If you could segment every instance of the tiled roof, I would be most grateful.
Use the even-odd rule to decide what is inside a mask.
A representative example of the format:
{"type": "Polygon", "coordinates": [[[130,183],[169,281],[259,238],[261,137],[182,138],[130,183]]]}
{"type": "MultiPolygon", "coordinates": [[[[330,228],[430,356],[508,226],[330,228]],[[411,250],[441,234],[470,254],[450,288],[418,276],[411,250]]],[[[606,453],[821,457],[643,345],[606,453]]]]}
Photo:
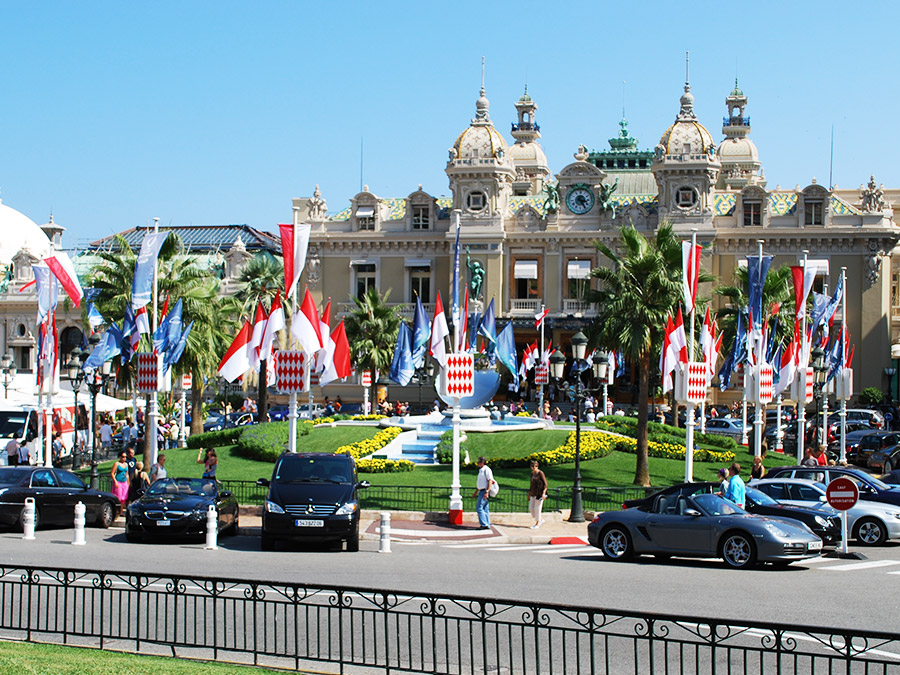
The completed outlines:
{"type": "Polygon", "coordinates": [[[834,215],[861,215],[860,210],[835,195],[831,195],[830,206],[834,215]]]}
{"type": "Polygon", "coordinates": [[[526,196],[514,196],[510,198],[510,211],[514,214],[527,205],[529,206],[543,218],[545,214],[544,202],[545,200],[545,195],[528,195],[526,196]]]}
{"type": "MultiPolygon", "coordinates": [[[[160,226],[160,231],[174,231],[180,236],[186,249],[194,254],[205,251],[229,250],[239,237],[248,250],[281,250],[279,237],[244,224],[225,225],[160,226]]],[[[139,250],[145,234],[150,231],[151,227],[136,227],[120,233],[134,251],[139,250]]],[[[115,236],[109,236],[91,243],[89,248],[107,248],[115,246],[115,236]]]]}
{"type": "Polygon", "coordinates": [[[736,194],[718,193],[713,195],[713,208],[715,215],[720,216],[731,215],[733,214],[736,202],[736,194]]]}
{"type": "Polygon", "coordinates": [[[771,216],[779,216],[792,214],[796,207],[798,196],[796,192],[773,192],[768,195],[769,205],[769,211],[771,216]]]}

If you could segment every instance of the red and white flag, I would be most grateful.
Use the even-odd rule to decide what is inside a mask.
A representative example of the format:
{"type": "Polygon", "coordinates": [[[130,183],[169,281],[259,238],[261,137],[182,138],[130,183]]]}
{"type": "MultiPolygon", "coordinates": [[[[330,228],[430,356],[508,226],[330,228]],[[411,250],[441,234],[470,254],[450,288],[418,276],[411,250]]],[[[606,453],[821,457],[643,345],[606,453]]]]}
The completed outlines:
{"type": "Polygon", "coordinates": [[[549,358],[552,351],[552,338],[546,347],[541,354],[540,361],[542,365],[549,365],[549,358]]]}
{"type": "Polygon", "coordinates": [[[72,262],[67,253],[60,251],[52,256],[45,258],[44,261],[50,269],[74,304],[76,308],[80,306],[80,302],[84,295],[83,290],[76,273],[72,262]]]}
{"type": "Polygon", "coordinates": [[[292,333],[299,343],[301,350],[310,357],[324,347],[321,334],[319,316],[311,294],[307,287],[304,299],[299,312],[294,315],[291,328],[292,333]]]}
{"type": "Polygon", "coordinates": [[[439,364],[442,369],[446,368],[447,358],[445,339],[449,334],[448,326],[441,299],[440,293],[438,290],[430,340],[429,351],[435,361],[439,364]]]}
{"type": "MultiPolygon", "coordinates": [[[[260,349],[260,359],[271,360],[272,350],[277,332],[283,329],[285,325],[285,320],[284,311],[282,306],[280,292],[276,291],[276,296],[272,303],[266,324],[262,342],[260,349]]],[[[270,369],[273,364],[269,364],[270,369]]]]}
{"type": "Polygon", "coordinates": [[[795,307],[795,318],[799,320],[805,317],[807,299],[812,288],[816,275],[817,265],[808,265],[791,266],[791,270],[794,287],[795,307]]]}
{"type": "Polygon", "coordinates": [[[135,324],[137,328],[136,332],[138,335],[143,334],[150,334],[150,329],[147,308],[146,304],[135,311],[135,324]]]}
{"type": "Polygon", "coordinates": [[[549,313],[549,307],[540,311],[535,314],[535,329],[539,330],[546,317],[549,313]]]}
{"type": "Polygon", "coordinates": [[[250,367],[248,348],[251,338],[251,325],[249,321],[245,320],[242,328],[222,359],[218,368],[218,372],[227,382],[232,382],[245,373],[250,367]]]}
{"type": "Polygon", "coordinates": [[[723,333],[719,333],[717,337],[712,351],[706,360],[708,371],[707,381],[708,387],[716,373],[716,367],[724,335],[723,333]]]}
{"type": "Polygon", "coordinates": [[[320,317],[319,325],[323,348],[316,353],[315,362],[315,371],[321,373],[328,365],[328,359],[330,339],[330,325],[331,301],[330,298],[320,317]]]}
{"type": "Polygon", "coordinates": [[[691,242],[682,241],[683,290],[685,311],[689,313],[693,311],[698,287],[700,258],[702,246],[698,245],[692,246],[691,242]]]}
{"type": "Polygon", "coordinates": [[[252,327],[251,339],[248,345],[248,353],[250,368],[256,370],[258,367],[261,359],[260,354],[260,349],[262,345],[267,319],[266,312],[261,299],[257,305],[254,321],[252,327]]]}
{"type": "Polygon", "coordinates": [[[797,372],[796,351],[798,346],[794,338],[788,344],[783,353],[779,367],[779,380],[774,389],[774,395],[777,396],[783,392],[792,382],[797,372]]]}
{"type": "Polygon", "coordinates": [[[351,373],[351,356],[349,343],[346,334],[343,319],[335,326],[334,330],[330,331],[328,363],[324,371],[319,377],[319,385],[324,386],[335,379],[348,377],[351,373]]]}
{"type": "Polygon", "coordinates": [[[664,339],[663,349],[660,358],[659,367],[662,378],[663,393],[666,393],[674,388],[674,380],[672,375],[678,364],[678,350],[672,343],[672,337],[675,332],[675,328],[671,316],[668,316],[664,339]]]}
{"type": "Polygon", "coordinates": [[[307,254],[311,228],[310,224],[279,224],[279,228],[282,246],[285,277],[285,297],[291,297],[295,291],[298,282],[304,269],[307,254]]]}
{"type": "Polygon", "coordinates": [[[713,326],[709,307],[707,307],[700,335],[700,343],[703,355],[706,361],[709,362],[709,357],[714,347],[714,339],[713,326]]]}
{"type": "Polygon", "coordinates": [[[530,345],[526,346],[524,350],[522,362],[526,372],[533,368],[538,358],[539,351],[536,341],[530,345]]]}
{"type": "Polygon", "coordinates": [[[680,363],[688,363],[689,359],[687,345],[687,340],[680,306],[674,324],[674,329],[670,340],[680,363]]]}

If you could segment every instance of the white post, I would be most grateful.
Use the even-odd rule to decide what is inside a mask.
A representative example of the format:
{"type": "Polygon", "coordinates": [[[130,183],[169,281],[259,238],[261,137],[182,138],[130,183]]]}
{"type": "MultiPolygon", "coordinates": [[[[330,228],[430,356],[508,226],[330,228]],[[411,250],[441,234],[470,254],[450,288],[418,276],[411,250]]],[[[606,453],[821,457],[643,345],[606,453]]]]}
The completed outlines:
{"type": "MultiPolygon", "coordinates": [[[[799,393],[796,403],[798,408],[797,431],[797,463],[800,464],[804,458],[805,453],[806,413],[806,396],[805,379],[806,375],[804,375],[803,387],[798,386],[797,389],[799,393]]],[[[798,346],[801,351],[800,365],[805,371],[808,366],[808,356],[806,352],[806,312],[804,307],[803,317],[801,321],[801,344],[798,346]]],[[[806,272],[809,250],[803,250],[803,274],[805,283],[806,272]]],[[[794,376],[799,378],[799,372],[794,376]]]]}
{"type": "Polygon", "coordinates": [[[85,545],[86,543],[85,535],[86,509],[85,505],[80,501],[75,505],[74,532],[72,544],[75,545],[85,545]]]}
{"type": "Polygon", "coordinates": [[[380,525],[380,530],[379,553],[391,553],[391,542],[390,538],[391,534],[391,527],[390,523],[391,519],[391,513],[387,511],[380,512],[380,515],[381,520],[380,525]]]}
{"type": "Polygon", "coordinates": [[[217,550],[218,517],[215,505],[210,504],[207,511],[206,536],[206,541],[205,548],[208,550],[217,550]]]}
{"type": "MultiPolygon", "coordinates": [[[[537,361],[539,365],[543,365],[544,344],[544,335],[545,337],[544,328],[545,320],[543,316],[545,309],[544,302],[541,305],[541,314],[542,316],[540,330],[540,351],[538,361],[537,361]]],[[[544,385],[540,384],[538,387],[539,394],[538,407],[538,417],[543,420],[544,417],[543,409],[544,407],[544,385]]],[[[602,414],[607,415],[606,406],[606,387],[604,383],[604,405],[602,414]]]]}
{"type": "Polygon", "coordinates": [[[186,391],[183,385],[184,381],[182,380],[181,396],[180,400],[181,410],[181,414],[179,436],[179,447],[184,448],[186,445],[186,391]]]}
{"type": "Polygon", "coordinates": [[[370,411],[369,392],[369,386],[363,386],[363,414],[368,415],[370,411]]]}
{"type": "Polygon", "coordinates": [[[289,450],[292,454],[297,452],[297,420],[298,416],[297,403],[297,392],[291,392],[289,396],[289,412],[288,416],[290,424],[289,425],[289,450]]]}
{"type": "Polygon", "coordinates": [[[35,516],[36,510],[34,497],[26,498],[22,517],[23,525],[23,540],[35,540],[35,516]]]}
{"type": "MultiPolygon", "coordinates": [[[[846,267],[841,267],[843,295],[842,293],[842,318],[841,335],[843,355],[842,364],[842,368],[846,367],[846,362],[847,314],[846,302],[847,292],[846,267]]],[[[841,400],[840,415],[840,454],[839,459],[841,463],[846,462],[846,414],[847,402],[846,398],[850,393],[845,391],[841,400]]],[[[842,371],[839,376],[843,377],[842,371]]]]}
{"type": "Polygon", "coordinates": [[[53,397],[52,393],[53,383],[51,378],[48,389],[47,398],[47,405],[46,428],[44,443],[44,467],[52,467],[52,438],[53,432],[52,428],[53,412],[53,397]]]}
{"type": "MultiPolygon", "coordinates": [[[[154,391],[148,392],[149,402],[148,420],[145,429],[145,435],[149,441],[149,448],[150,454],[149,463],[150,467],[157,462],[158,454],[158,396],[154,386],[154,391]]],[[[150,340],[152,346],[152,336],[158,325],[158,255],[155,259],[153,281],[153,310],[150,340]]],[[[158,233],[159,217],[154,217],[154,234],[158,233]]]]}
{"type": "MultiPolygon", "coordinates": [[[[686,407],[686,444],[685,467],[685,482],[693,482],[693,463],[695,416],[695,406],[694,402],[687,402],[686,407]]],[[[695,358],[694,344],[695,332],[695,303],[692,303],[691,310],[688,315],[690,326],[688,349],[688,362],[693,362],[695,358]]],[[[697,233],[695,228],[692,232],[690,256],[693,260],[697,237],[697,233]]],[[[677,424],[677,403],[672,420],[677,424]]],[[[685,380],[689,374],[685,373],[685,380]]]]}
{"type": "Polygon", "coordinates": [[[848,553],[848,510],[844,509],[841,513],[842,532],[841,545],[841,555],[845,557],[848,553]]]}
{"type": "Polygon", "coordinates": [[[750,379],[748,371],[748,364],[744,364],[743,386],[742,405],[742,423],[741,446],[748,446],[747,414],[747,391],[749,383],[748,380],[750,379]]]}
{"type": "Polygon", "coordinates": [[[460,490],[461,486],[460,481],[460,426],[461,428],[460,402],[459,398],[454,397],[452,422],[453,438],[452,474],[450,504],[449,509],[451,512],[464,510],[460,490]]]}
{"type": "MultiPolygon", "coordinates": [[[[754,425],[755,429],[754,440],[753,456],[761,456],[762,443],[764,432],[764,424],[765,404],[760,401],[760,393],[761,369],[764,362],[766,345],[762,341],[760,345],[756,345],[757,353],[755,360],[756,364],[753,368],[755,375],[755,418],[754,425]]],[[[758,256],[760,272],[762,268],[763,250],[763,239],[758,240],[758,256]]],[[[765,313],[762,309],[757,320],[760,326],[760,336],[764,335],[762,328],[765,321],[764,317],[765,313]]],[[[760,273],[759,278],[761,283],[763,283],[762,277],[760,273]]]]}
{"type": "Polygon", "coordinates": [[[705,398],[700,405],[700,433],[705,435],[706,431],[706,413],[705,409],[706,407],[706,403],[705,398]]]}
{"type": "MultiPolygon", "coordinates": [[[[43,383],[38,392],[38,405],[36,413],[37,417],[37,435],[35,447],[34,458],[35,465],[39,465],[42,451],[44,446],[43,442],[45,421],[44,414],[43,387],[43,383]]],[[[31,461],[31,453],[29,453],[29,464],[31,461]]],[[[39,365],[38,367],[43,367],[39,365]]]]}
{"type": "Polygon", "coordinates": [[[782,427],[783,394],[779,394],[777,401],[776,432],[776,452],[783,452],[784,447],[783,442],[784,435],[782,427]]]}
{"type": "Polygon", "coordinates": [[[823,404],[822,409],[821,439],[820,444],[827,446],[828,442],[828,384],[823,382],[822,387],[823,404]]]}

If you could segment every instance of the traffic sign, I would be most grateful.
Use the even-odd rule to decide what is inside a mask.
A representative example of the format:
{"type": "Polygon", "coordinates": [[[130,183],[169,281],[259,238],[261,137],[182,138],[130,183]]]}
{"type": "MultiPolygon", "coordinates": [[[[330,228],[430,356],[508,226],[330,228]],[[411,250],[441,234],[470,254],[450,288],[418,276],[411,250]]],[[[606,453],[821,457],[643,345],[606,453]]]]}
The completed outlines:
{"type": "Polygon", "coordinates": [[[182,379],[182,389],[187,390],[192,388],[192,376],[191,372],[186,374],[183,374],[182,379]]]}
{"type": "Polygon", "coordinates": [[[859,497],[859,491],[857,485],[851,480],[840,476],[829,483],[826,490],[826,497],[829,505],[838,510],[845,511],[851,508],[857,504],[859,497]]]}

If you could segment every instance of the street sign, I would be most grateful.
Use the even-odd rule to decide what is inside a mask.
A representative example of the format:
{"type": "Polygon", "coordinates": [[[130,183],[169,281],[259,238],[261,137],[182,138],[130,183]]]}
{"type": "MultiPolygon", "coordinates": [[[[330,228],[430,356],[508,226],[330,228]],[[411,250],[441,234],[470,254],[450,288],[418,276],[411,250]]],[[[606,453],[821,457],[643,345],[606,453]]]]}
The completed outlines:
{"type": "Polygon", "coordinates": [[[537,364],[535,367],[535,385],[545,385],[549,384],[549,366],[546,364],[537,364]]]}
{"type": "Polygon", "coordinates": [[[447,367],[441,370],[440,385],[440,392],[443,397],[463,398],[474,395],[474,355],[466,352],[460,352],[447,355],[447,367]]]}
{"type": "Polygon", "coordinates": [[[859,491],[857,486],[852,480],[843,477],[839,477],[829,483],[826,490],[826,497],[829,505],[838,510],[844,511],[849,509],[857,504],[859,497],[859,491]]]}
{"type": "Polygon", "coordinates": [[[281,393],[294,393],[304,391],[305,355],[302,351],[278,351],[276,361],[276,389],[281,393]]]}
{"type": "Polygon", "coordinates": [[[370,387],[372,382],[372,374],[371,370],[363,370],[361,377],[361,382],[362,386],[366,387],[370,387]]]}
{"type": "Polygon", "coordinates": [[[187,373],[182,376],[182,389],[187,390],[192,388],[192,373],[187,373]]]}

